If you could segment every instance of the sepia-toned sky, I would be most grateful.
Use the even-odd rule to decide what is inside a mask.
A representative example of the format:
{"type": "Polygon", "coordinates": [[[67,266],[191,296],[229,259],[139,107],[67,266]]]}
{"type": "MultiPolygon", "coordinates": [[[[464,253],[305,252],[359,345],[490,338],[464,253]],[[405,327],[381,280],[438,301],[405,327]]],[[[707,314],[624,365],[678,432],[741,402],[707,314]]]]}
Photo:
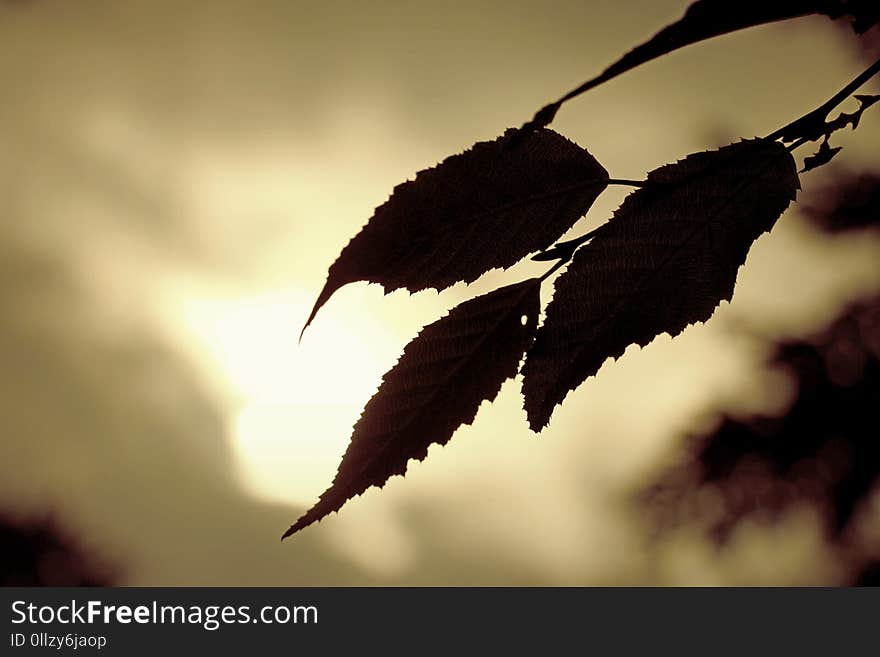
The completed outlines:
{"type": "MultiPolygon", "coordinates": [[[[586,79],[682,13],[687,3],[676,0],[308,3],[285,0],[25,0],[0,4],[0,364],[0,506],[19,516],[50,514],[119,571],[124,584],[287,585],[402,584],[821,584],[835,580],[817,520],[809,510],[795,510],[772,528],[744,525],[723,552],[688,530],[658,544],[630,498],[677,454],[683,434],[702,426],[717,408],[747,411],[781,408],[792,392],[785,376],[762,368],[768,337],[803,334],[820,326],[847,302],[880,287],[880,237],[868,235],[826,237],[802,221],[794,207],[752,248],[731,304],[723,303],[710,322],[628,352],[572,393],[540,437],[529,433],[515,380],[445,447],[432,446],[427,460],[282,544],[277,538],[330,483],[356,418],[416,331],[464,299],[546,268],[530,263],[442,292],[383,294],[379,286],[351,285],[336,293],[298,345],[296,339],[332,260],[397,184],[445,157],[522,123],[538,108],[586,79]]],[[[553,127],[589,150],[617,178],[639,179],[656,166],[744,137],[767,134],[826,100],[865,66],[840,29],[819,17],[766,26],[696,45],[644,66],[564,106],[553,127]]],[[[858,132],[840,133],[840,161],[853,168],[876,162],[880,115],[866,114],[858,132]]],[[[612,187],[571,234],[605,221],[626,191],[612,187]]],[[[822,170],[802,176],[803,188],[821,183],[822,170]]]]}

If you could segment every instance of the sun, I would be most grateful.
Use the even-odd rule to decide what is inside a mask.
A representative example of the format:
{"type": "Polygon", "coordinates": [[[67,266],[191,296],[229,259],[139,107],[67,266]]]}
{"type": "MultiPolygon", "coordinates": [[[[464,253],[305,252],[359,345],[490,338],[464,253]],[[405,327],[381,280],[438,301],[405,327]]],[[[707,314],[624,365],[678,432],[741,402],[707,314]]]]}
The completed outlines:
{"type": "Polygon", "coordinates": [[[177,302],[177,315],[206,374],[221,382],[223,404],[242,482],[251,493],[267,499],[310,505],[332,479],[356,421],[400,347],[398,338],[357,307],[324,312],[299,346],[297,338],[313,301],[312,294],[297,287],[239,296],[198,296],[177,302]]]}

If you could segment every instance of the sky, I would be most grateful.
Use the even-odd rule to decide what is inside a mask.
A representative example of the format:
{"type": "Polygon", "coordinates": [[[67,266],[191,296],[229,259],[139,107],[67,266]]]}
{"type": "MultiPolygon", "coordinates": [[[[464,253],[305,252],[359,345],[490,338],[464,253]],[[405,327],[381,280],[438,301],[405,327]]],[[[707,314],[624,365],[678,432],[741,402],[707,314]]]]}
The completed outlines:
{"type": "MultiPolygon", "coordinates": [[[[0,454],[0,506],[19,517],[51,515],[132,585],[591,584],[822,584],[837,577],[811,510],[796,509],[771,528],[745,524],[723,551],[687,528],[658,544],[631,495],[677,457],[683,435],[704,425],[718,409],[746,412],[780,409],[791,395],[789,380],[762,366],[768,338],[803,335],[823,325],[846,303],[880,287],[880,237],[869,234],[829,236],[817,232],[792,209],[752,249],[730,304],[724,302],[710,321],[628,351],[571,394],[539,437],[528,431],[516,381],[507,382],[493,405],[483,404],[476,421],[381,490],[372,489],[329,518],[282,543],[277,538],[329,484],[361,410],[410,338],[458,302],[543,270],[530,262],[442,292],[383,294],[379,286],[349,285],[325,306],[299,345],[296,338],[334,258],[397,184],[478,141],[496,138],[682,14],[686,3],[671,0],[579,2],[351,2],[104,0],[30,0],[0,4],[0,77],[7,96],[0,107],[0,185],[4,206],[0,237],[0,410],[5,419],[0,454]]],[[[615,178],[640,179],[645,172],[692,152],[771,132],[824,101],[865,66],[827,18],[809,18],[758,28],[689,47],[621,77],[563,107],[552,127],[592,152],[615,178]]],[[[875,162],[880,122],[868,112],[858,132],[839,135],[847,167],[875,162]]],[[[606,191],[572,235],[607,220],[627,190],[606,191]]],[[[825,171],[804,174],[803,188],[821,184],[825,171]]]]}

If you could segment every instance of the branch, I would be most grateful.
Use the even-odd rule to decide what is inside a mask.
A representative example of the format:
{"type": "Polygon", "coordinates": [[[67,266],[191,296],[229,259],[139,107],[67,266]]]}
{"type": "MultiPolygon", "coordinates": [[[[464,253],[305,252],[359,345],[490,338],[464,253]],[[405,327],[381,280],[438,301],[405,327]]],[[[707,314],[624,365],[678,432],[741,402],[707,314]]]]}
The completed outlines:
{"type": "MultiPolygon", "coordinates": [[[[682,17],[624,55],[599,74],[538,111],[533,118],[522,126],[521,133],[525,135],[551,123],[561,106],[568,101],[608,81],[641,65],[689,45],[725,34],[756,26],[813,14],[821,14],[834,18],[853,13],[853,8],[849,7],[848,0],[774,0],[767,2],[721,2],[717,0],[696,0],[688,8],[682,17]]],[[[866,8],[864,20],[872,24],[866,8]]]]}
{"type": "Polygon", "coordinates": [[[824,137],[827,133],[826,119],[829,113],[869,80],[880,72],[880,58],[822,105],[785,126],[767,136],[767,139],[775,140],[780,139],[784,142],[789,142],[804,139],[808,141],[814,141],[824,137]]]}

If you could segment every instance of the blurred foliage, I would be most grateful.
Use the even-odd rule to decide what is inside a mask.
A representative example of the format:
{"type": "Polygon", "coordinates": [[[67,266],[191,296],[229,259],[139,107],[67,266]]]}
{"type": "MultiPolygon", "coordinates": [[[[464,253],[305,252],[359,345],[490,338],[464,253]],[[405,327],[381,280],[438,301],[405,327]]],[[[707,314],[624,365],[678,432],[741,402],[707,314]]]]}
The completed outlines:
{"type": "MultiPolygon", "coordinates": [[[[466,21],[460,13],[390,2],[343,14],[337,7],[273,1],[255,8],[247,3],[66,3],[31,0],[3,0],[4,58],[12,96],[1,112],[9,149],[4,224],[0,241],[0,344],[5,432],[4,504],[7,508],[50,509],[85,542],[76,541],[50,521],[21,522],[0,518],[3,583],[101,583],[121,580],[84,558],[95,545],[114,553],[113,563],[125,563],[125,584],[366,584],[378,578],[337,551],[330,534],[302,538],[294,549],[278,550],[273,532],[286,524],[291,508],[252,499],[237,487],[224,407],[204,392],[202,382],[137,312],[149,301],[135,281],[163,279],[167,270],[139,261],[142,243],[191,263],[205,252],[253,251],[247,239],[213,239],[240,233],[219,221],[238,209],[236,193],[205,210],[212,239],[201,239],[199,216],[189,205],[193,151],[210,162],[205,178],[229,176],[233,193],[247,188],[252,170],[263,176],[262,140],[287,147],[285,157],[325,175],[309,145],[333,146],[348,109],[382,139],[385,101],[408,130],[431,124],[434,141],[402,131],[402,143],[387,144],[388,154],[407,140],[421,144],[411,160],[420,162],[452,136],[463,143],[471,130],[484,130],[524,98],[530,103],[541,88],[570,82],[563,73],[529,87],[544,64],[561,62],[560,49],[536,46],[553,17],[553,43],[565,44],[564,36],[581,36],[583,21],[569,19],[562,4],[550,12],[535,12],[525,4],[486,3],[471,8],[466,21]],[[530,52],[511,99],[476,73],[519,50],[530,52]],[[93,277],[114,302],[109,316],[79,288],[93,277]],[[98,278],[89,259],[103,250],[127,265],[98,278]],[[462,88],[481,104],[463,120],[442,122],[438,117],[461,114],[462,88]],[[240,143],[256,146],[236,169],[222,159],[240,143]],[[333,95],[331,87],[364,84],[367,106],[359,95],[333,95]],[[93,323],[113,330],[113,339],[93,334],[93,323]],[[443,68],[430,60],[433,45],[443,50],[443,68]],[[486,43],[484,59],[475,60],[474,43],[486,43]],[[511,47],[510,34],[529,47],[511,47]],[[462,47],[448,48],[450,33],[462,47]]],[[[547,570],[520,557],[541,547],[556,561],[565,539],[543,531],[539,542],[492,543],[454,519],[440,496],[409,502],[404,532],[411,534],[418,566],[395,575],[398,584],[547,584],[547,570]]],[[[622,543],[615,551],[594,540],[584,541],[584,577],[595,582],[595,563],[608,584],[621,576],[595,553],[632,554],[622,543]]],[[[663,134],[678,136],[674,123],[694,125],[687,100],[695,85],[673,85],[678,103],[663,134]]],[[[594,61],[602,40],[573,40],[571,61],[594,61]]],[[[341,134],[345,158],[332,151],[335,174],[367,147],[341,134]]],[[[724,106],[724,92],[741,91],[731,78],[720,78],[716,89],[700,90],[724,106]]],[[[342,221],[330,210],[324,222],[302,222],[301,235],[318,244],[318,225],[342,221]]],[[[866,562],[852,577],[860,583],[879,581],[878,567],[866,562]]],[[[621,163],[638,162],[625,141],[611,152],[621,163]]],[[[637,7],[642,19],[667,10],[659,2],[637,7]]],[[[651,158],[663,139],[638,144],[639,155],[651,158]]],[[[285,170],[284,186],[314,187],[308,176],[299,181],[285,170]]],[[[357,194],[339,186],[319,189],[327,198],[357,194]]],[[[880,45],[876,27],[861,37],[866,49],[880,45]]],[[[594,114],[580,119],[588,127],[606,106],[598,96],[594,114]]],[[[774,90],[784,103],[793,103],[788,87],[774,90]]],[[[595,517],[615,536],[610,514],[595,517]]],[[[404,165],[390,157],[378,158],[382,166],[404,165]]],[[[594,130],[597,147],[611,130],[594,130]]],[[[375,551],[389,552],[375,531],[375,551]]],[[[242,224],[258,224],[247,207],[242,224]]],[[[579,527],[570,515],[557,525],[579,527]]],[[[649,133],[632,131],[631,143],[649,133]]]]}
{"type": "Polygon", "coordinates": [[[710,434],[692,439],[688,463],[665,478],[654,493],[688,492],[707,487],[719,495],[718,505],[710,505],[712,534],[723,542],[738,521],[749,513],[777,513],[797,502],[808,501],[822,508],[832,540],[849,528],[858,505],[867,498],[880,475],[880,343],[880,297],[852,308],[823,332],[808,339],[778,343],[769,365],[784,368],[795,380],[798,391],[795,400],[781,417],[758,416],[742,419],[726,416],[710,434]]]}
{"type": "Polygon", "coordinates": [[[834,233],[853,229],[869,227],[880,227],[880,173],[875,172],[855,173],[839,173],[823,188],[812,194],[804,205],[804,214],[820,229],[834,233]]]}
{"type": "Polygon", "coordinates": [[[828,542],[837,547],[848,572],[856,583],[877,583],[878,566],[864,566],[874,549],[860,544],[871,522],[870,503],[880,483],[880,295],[851,307],[825,330],[806,339],[779,342],[767,365],[785,370],[794,379],[797,391],[794,400],[780,417],[762,415],[746,418],[724,417],[709,434],[690,437],[685,461],[666,472],[644,497],[665,531],[686,522],[702,525],[717,544],[726,544],[741,521],[748,517],[770,524],[778,522],[783,513],[804,504],[817,510],[823,521],[828,542]]]}
{"type": "Polygon", "coordinates": [[[106,565],[98,563],[94,558],[86,555],[87,551],[51,520],[22,522],[8,517],[0,517],[0,586],[112,586],[117,576],[106,565]]]}
{"type": "Polygon", "coordinates": [[[852,582],[852,585],[859,586],[880,586],[880,561],[874,561],[865,566],[858,574],[852,582]]]}

